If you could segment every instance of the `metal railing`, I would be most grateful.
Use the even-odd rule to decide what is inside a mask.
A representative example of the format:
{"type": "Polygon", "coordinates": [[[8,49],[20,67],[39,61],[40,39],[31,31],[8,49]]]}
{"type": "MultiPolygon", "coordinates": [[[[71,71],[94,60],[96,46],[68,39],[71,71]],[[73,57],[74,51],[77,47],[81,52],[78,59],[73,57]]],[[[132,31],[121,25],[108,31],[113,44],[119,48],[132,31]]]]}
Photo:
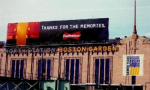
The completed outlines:
{"type": "Polygon", "coordinates": [[[23,76],[21,79],[20,72],[18,76],[16,76],[16,72],[14,72],[14,76],[12,78],[12,72],[9,70],[0,69],[0,77],[6,77],[14,79],[20,79],[33,80],[56,80],[57,78],[58,77],[44,75],[40,74],[36,74],[25,72],[24,71],[23,76]],[[32,76],[33,76],[33,77],[32,78],[32,76]]]}

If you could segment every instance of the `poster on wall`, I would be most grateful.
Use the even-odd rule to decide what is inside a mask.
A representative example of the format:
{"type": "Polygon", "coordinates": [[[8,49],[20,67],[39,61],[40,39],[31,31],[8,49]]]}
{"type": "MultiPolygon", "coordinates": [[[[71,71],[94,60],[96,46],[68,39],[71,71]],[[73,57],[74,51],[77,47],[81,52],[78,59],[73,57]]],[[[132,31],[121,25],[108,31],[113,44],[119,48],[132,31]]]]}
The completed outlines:
{"type": "Polygon", "coordinates": [[[123,55],[123,76],[143,76],[143,65],[144,55],[142,54],[136,54],[134,55],[123,55]]]}

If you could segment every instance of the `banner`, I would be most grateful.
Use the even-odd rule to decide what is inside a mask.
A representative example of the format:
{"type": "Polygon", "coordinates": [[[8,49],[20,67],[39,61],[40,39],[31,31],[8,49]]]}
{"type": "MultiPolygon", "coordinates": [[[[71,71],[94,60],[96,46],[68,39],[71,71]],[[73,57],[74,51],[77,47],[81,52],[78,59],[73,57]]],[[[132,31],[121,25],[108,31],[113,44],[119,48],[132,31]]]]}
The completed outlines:
{"type": "Polygon", "coordinates": [[[7,46],[16,45],[20,46],[21,45],[40,45],[38,44],[44,45],[56,43],[58,44],[61,43],[71,42],[69,43],[82,42],[87,42],[85,43],[94,42],[100,42],[107,41],[109,37],[108,27],[108,23],[109,19],[107,18],[99,18],[97,19],[87,19],[75,20],[57,21],[52,21],[34,22],[15,23],[9,23],[7,29],[7,39],[6,44],[7,46]]]}
{"type": "Polygon", "coordinates": [[[134,55],[123,55],[123,76],[142,76],[143,74],[143,65],[144,55],[140,54],[141,55],[136,54],[134,55]]]}

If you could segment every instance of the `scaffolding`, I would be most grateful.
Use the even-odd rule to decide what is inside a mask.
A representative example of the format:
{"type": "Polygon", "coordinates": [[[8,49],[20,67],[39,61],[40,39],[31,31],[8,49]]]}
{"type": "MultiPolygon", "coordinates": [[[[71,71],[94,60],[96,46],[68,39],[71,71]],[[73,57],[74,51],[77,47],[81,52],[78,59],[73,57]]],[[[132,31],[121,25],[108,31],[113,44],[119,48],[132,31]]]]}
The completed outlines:
{"type": "MultiPolygon", "coordinates": [[[[47,78],[43,79],[42,76],[39,80],[38,77],[31,78],[25,77],[23,79],[17,78],[12,78],[10,74],[9,76],[8,73],[10,71],[1,70],[2,72],[6,72],[4,73],[0,73],[0,90],[46,90],[44,89],[49,90],[49,89],[52,90],[70,90],[70,82],[66,80],[55,78],[57,77],[53,77],[51,76],[48,80],[47,78]]],[[[46,77],[46,75],[43,76],[46,77]]],[[[28,74],[31,75],[33,74],[28,74]]],[[[35,76],[37,76],[36,74],[35,76]]]]}

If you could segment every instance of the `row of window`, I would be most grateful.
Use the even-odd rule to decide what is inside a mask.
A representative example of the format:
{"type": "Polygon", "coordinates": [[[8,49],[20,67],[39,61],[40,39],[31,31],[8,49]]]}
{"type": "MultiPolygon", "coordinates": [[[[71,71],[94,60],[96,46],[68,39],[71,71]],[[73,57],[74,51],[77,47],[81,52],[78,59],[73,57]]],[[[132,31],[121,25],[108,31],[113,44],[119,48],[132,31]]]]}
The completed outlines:
{"type": "MultiPolygon", "coordinates": [[[[105,59],[107,60],[101,59],[95,59],[95,83],[97,84],[101,83],[99,84],[109,84],[110,80],[110,59],[105,59]]],[[[80,76],[79,71],[81,70],[80,67],[80,61],[82,60],[78,59],[66,59],[65,66],[65,78],[66,80],[70,80],[70,83],[73,84],[73,83],[78,84],[79,82],[79,74],[80,76]]],[[[38,79],[50,79],[51,67],[51,60],[38,60],[38,79]]],[[[24,75],[23,73],[24,71],[24,60],[12,60],[12,70],[11,77],[14,78],[19,78],[23,79],[24,75]]],[[[135,84],[136,81],[136,77],[134,76],[132,76],[132,84],[135,84]]]]}
{"type": "MultiPolygon", "coordinates": [[[[79,82],[79,75],[80,67],[79,69],[80,63],[80,59],[66,59],[65,66],[65,78],[66,80],[70,80],[71,84],[75,83],[76,84],[80,83],[79,82]]],[[[108,84],[109,82],[109,71],[110,61],[111,60],[107,59],[106,60],[105,66],[104,63],[105,60],[103,59],[95,59],[95,83],[99,83],[100,81],[100,84],[103,84],[104,80],[104,74],[105,76],[105,83],[108,84]],[[104,73],[105,70],[105,75],[104,73]]],[[[51,67],[51,60],[38,60],[38,79],[50,79],[51,67]]],[[[12,72],[11,77],[16,78],[21,78],[22,80],[23,76],[24,64],[24,60],[12,60],[12,72]]]]}

